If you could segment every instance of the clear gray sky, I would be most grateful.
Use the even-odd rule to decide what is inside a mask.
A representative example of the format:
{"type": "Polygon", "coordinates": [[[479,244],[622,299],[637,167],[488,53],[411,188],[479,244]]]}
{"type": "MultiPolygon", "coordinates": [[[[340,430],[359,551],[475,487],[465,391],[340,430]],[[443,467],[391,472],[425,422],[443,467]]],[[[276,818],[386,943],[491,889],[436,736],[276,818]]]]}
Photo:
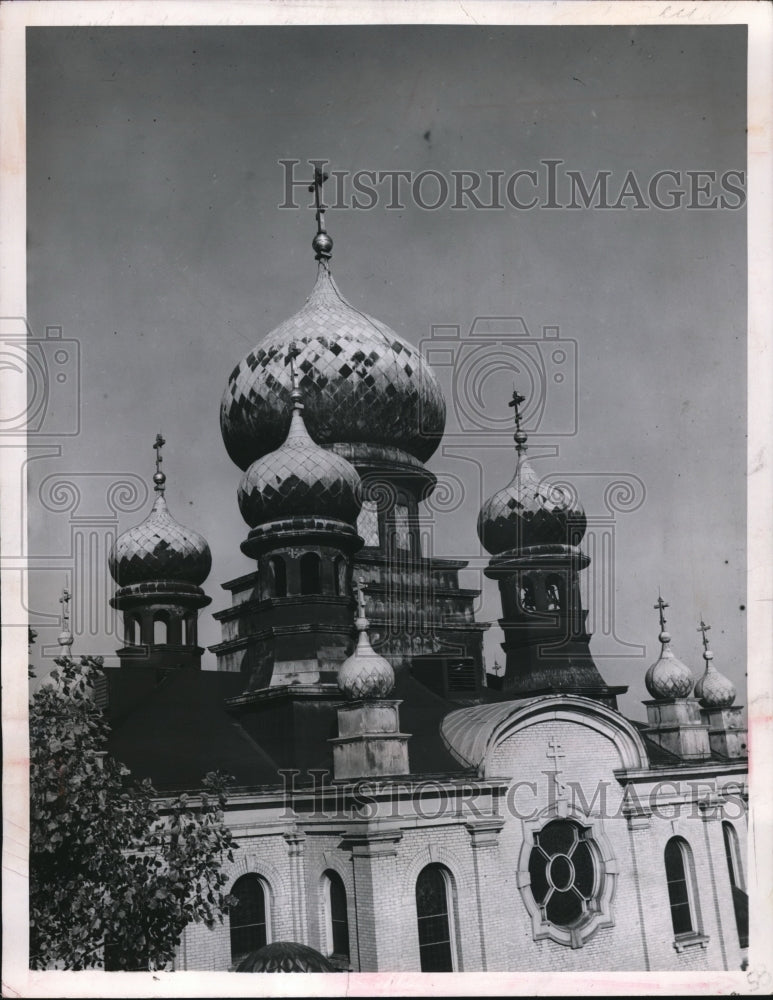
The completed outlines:
{"type": "MultiPolygon", "coordinates": [[[[39,502],[40,485],[53,474],[77,479],[85,511],[100,508],[106,473],[152,476],[154,435],[165,434],[169,505],[176,518],[207,536],[214,558],[199,635],[207,645],[219,640],[219,629],[208,613],[227,604],[219,584],[251,569],[238,547],[247,532],[235,500],[240,473],[224,453],[217,411],[229,372],[263,335],[301,306],[314,281],[312,211],[278,209],[284,198],[282,159],[326,158],[337,170],[480,171],[538,170],[545,198],[543,160],[555,159],[590,182],[606,170],[613,202],[629,169],[644,189],[656,172],[689,171],[745,171],[745,27],[406,27],[33,29],[28,31],[28,317],[37,334],[54,325],[81,345],[80,432],[63,440],[61,456],[30,461],[30,553],[53,566],[29,574],[31,618],[41,645],[51,644],[74,512],[49,510],[39,502]]],[[[715,664],[743,690],[745,669],[746,222],[744,209],[643,208],[494,210],[424,210],[407,196],[404,209],[387,210],[388,188],[380,185],[381,200],[372,209],[334,208],[328,214],[335,277],[347,299],[417,344],[441,323],[468,330],[477,316],[521,316],[535,339],[546,325],[576,344],[577,433],[531,437],[535,468],[573,480],[600,532],[605,483],[628,474],[644,484],[644,502],[614,519],[614,637],[604,634],[598,585],[586,587],[597,618],[592,646],[605,679],[632,687],[623,709],[642,717],[643,673],[658,654],[657,587],[668,601],[675,652],[700,673],[699,615],[711,624],[715,664]]],[[[436,473],[462,482],[463,500],[433,515],[435,553],[471,559],[465,582],[476,586],[484,562],[474,529],[480,500],[510,479],[514,456],[507,437],[464,438],[449,419],[449,437],[430,463],[436,473]]],[[[513,372],[497,366],[477,375],[487,419],[504,414],[513,372]]],[[[103,633],[78,637],[75,651],[111,653],[117,642],[103,633]]],[[[543,429],[566,429],[564,402],[549,394],[543,429]]],[[[496,589],[486,582],[478,619],[496,621],[501,612],[496,589]]],[[[95,565],[88,584],[97,604],[108,597],[104,567],[95,565]]],[[[485,644],[490,665],[502,636],[494,623],[485,644]]],[[[144,518],[151,503],[121,517],[120,531],[144,518]]]]}

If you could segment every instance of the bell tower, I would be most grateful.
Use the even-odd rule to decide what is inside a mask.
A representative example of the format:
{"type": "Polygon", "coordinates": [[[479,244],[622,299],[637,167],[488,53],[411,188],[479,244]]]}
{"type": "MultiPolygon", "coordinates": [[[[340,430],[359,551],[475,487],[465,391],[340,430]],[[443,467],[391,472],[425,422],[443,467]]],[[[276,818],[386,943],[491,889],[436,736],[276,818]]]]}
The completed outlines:
{"type": "Polygon", "coordinates": [[[521,426],[521,406],[526,398],[514,390],[511,402],[515,422],[516,468],[511,482],[483,503],[478,520],[478,533],[483,546],[492,556],[484,574],[498,582],[503,613],[499,623],[504,632],[505,670],[500,676],[488,675],[488,685],[514,698],[559,693],[587,696],[616,708],[616,697],[628,688],[607,686],[592,659],[586,625],[587,613],[582,604],[578,574],[590,564],[590,558],[578,548],[586,530],[586,515],[578,499],[568,487],[556,487],[542,482],[527,459],[527,436],[521,426]]]}
{"type": "Polygon", "coordinates": [[[201,588],[211,569],[211,554],[206,540],[198,533],[179,524],[170,514],[165,497],[166,475],[162,470],[164,438],[159,433],[154,442],[156,470],[153,479],[156,497],[151,511],[146,520],[118,537],[109,555],[110,573],[119,586],[110,604],[123,613],[124,646],[117,651],[122,667],[135,666],[162,668],[200,668],[203,649],[198,645],[197,630],[198,612],[212,601],[201,588]]]}

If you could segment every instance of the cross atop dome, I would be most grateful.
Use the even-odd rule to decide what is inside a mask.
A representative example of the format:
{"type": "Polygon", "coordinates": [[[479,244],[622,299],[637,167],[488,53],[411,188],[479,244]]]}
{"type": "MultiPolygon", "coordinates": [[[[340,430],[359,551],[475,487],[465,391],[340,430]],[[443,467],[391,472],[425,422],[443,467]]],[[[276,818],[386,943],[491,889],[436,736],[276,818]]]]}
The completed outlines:
{"type": "Polygon", "coordinates": [[[152,447],[156,450],[156,471],[153,477],[155,492],[163,493],[165,488],[166,476],[161,470],[161,466],[163,459],[161,452],[162,447],[167,443],[159,432],[152,447]]]}
{"type": "Polygon", "coordinates": [[[664,631],[666,623],[666,619],[664,614],[664,610],[669,607],[668,603],[663,601],[662,597],[659,592],[657,601],[653,608],[659,612],[659,616],[661,631],[664,631]]]}
{"type": "Polygon", "coordinates": [[[314,179],[307,189],[315,195],[315,216],[317,224],[317,233],[312,243],[312,247],[315,251],[317,261],[327,261],[332,257],[333,239],[326,233],[324,218],[326,207],[322,201],[322,185],[328,179],[329,175],[323,172],[321,168],[317,163],[314,172],[314,179]]]}
{"type": "Polygon", "coordinates": [[[703,620],[701,615],[700,625],[696,630],[702,633],[702,642],[704,650],[704,659],[706,653],[709,652],[709,642],[706,634],[711,628],[711,626],[706,624],[703,620]]]}
{"type": "Polygon", "coordinates": [[[518,392],[514,385],[512,397],[508,405],[514,409],[514,415],[516,428],[516,432],[514,436],[517,452],[520,454],[527,450],[527,434],[521,430],[521,418],[520,405],[525,401],[526,397],[518,392]]]}

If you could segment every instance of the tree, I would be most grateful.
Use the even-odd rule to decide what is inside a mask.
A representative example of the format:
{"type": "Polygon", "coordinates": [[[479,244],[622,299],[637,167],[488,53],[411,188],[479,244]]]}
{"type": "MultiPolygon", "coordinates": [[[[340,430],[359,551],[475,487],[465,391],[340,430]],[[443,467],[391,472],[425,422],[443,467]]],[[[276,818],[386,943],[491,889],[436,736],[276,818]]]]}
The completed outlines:
{"type": "Polygon", "coordinates": [[[192,921],[202,921],[211,928],[234,903],[223,891],[227,878],[222,869],[223,858],[233,859],[233,839],[223,819],[229,777],[213,771],[203,779],[201,794],[161,801],[149,781],[133,782],[128,769],[104,752],[109,726],[92,697],[94,685],[102,671],[102,658],[82,657],[80,664],[62,656],[47,681],[30,700],[30,967],[80,970],[101,966],[129,970],[163,968],[173,957],[184,927],[192,921]]]}

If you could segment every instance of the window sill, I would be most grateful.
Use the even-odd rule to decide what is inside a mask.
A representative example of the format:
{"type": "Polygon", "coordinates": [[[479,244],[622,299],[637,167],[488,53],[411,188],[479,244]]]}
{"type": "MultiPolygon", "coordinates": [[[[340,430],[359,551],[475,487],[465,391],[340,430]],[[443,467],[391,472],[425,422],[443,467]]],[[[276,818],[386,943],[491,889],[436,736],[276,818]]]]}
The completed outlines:
{"type": "Polygon", "coordinates": [[[674,947],[678,954],[690,948],[699,946],[704,949],[708,946],[709,936],[698,933],[690,933],[677,936],[674,941],[674,947]]]}

